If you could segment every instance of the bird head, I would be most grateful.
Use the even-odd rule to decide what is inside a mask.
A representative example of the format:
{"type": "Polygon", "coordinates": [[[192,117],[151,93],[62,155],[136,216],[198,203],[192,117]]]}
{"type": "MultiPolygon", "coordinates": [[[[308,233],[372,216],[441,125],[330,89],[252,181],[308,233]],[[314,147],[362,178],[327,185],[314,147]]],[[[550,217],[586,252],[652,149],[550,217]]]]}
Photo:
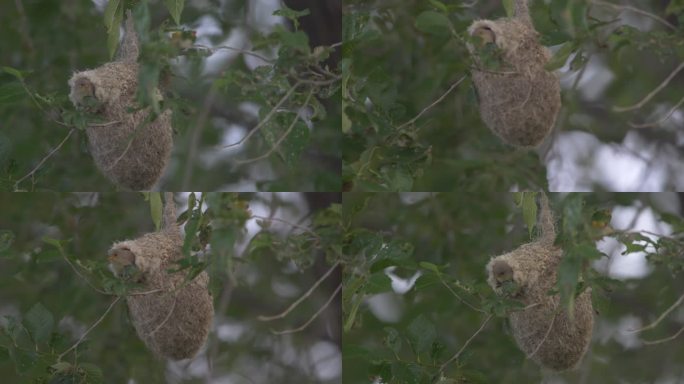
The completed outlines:
{"type": "Polygon", "coordinates": [[[512,267],[506,261],[500,260],[496,260],[492,265],[491,270],[491,274],[495,282],[496,288],[501,293],[505,295],[516,296],[520,291],[520,287],[514,279],[514,272],[512,267]]]}
{"type": "Polygon", "coordinates": [[[471,32],[471,36],[472,36],[477,40],[479,40],[479,44],[482,46],[492,43],[496,43],[496,36],[493,30],[488,26],[481,26],[476,28],[471,32]]]}
{"type": "Polygon", "coordinates": [[[116,275],[120,277],[128,270],[136,267],[135,262],[135,255],[129,248],[123,247],[119,247],[110,250],[108,254],[108,260],[110,264],[110,270],[116,275]]]}

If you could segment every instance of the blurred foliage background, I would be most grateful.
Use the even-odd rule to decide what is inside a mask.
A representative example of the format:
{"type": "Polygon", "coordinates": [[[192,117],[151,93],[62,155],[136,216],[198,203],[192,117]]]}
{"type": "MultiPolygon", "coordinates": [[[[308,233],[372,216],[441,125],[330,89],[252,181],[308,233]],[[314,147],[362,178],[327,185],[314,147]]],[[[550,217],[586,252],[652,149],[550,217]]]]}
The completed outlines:
{"type": "Polygon", "coordinates": [[[470,78],[471,59],[466,48],[467,28],[474,20],[504,18],[506,0],[446,1],[375,0],[371,1],[348,0],[344,2],[343,49],[343,176],[345,191],[433,191],[476,190],[483,186],[495,190],[548,187],[551,191],[649,191],[680,190],[684,184],[684,157],[682,152],[684,116],[682,109],[684,76],[680,64],[684,59],[684,3],[680,0],[632,0],[625,2],[589,0],[531,0],[531,15],[542,42],[554,52],[554,66],[561,80],[563,106],[552,136],[536,150],[515,149],[502,143],[481,121],[477,105],[477,96],[470,78]],[[619,112],[614,108],[636,105],[669,77],[669,82],[638,108],[619,112]]]}
{"type": "Polygon", "coordinates": [[[115,189],[96,169],[87,149],[84,128],[87,119],[69,103],[67,81],[74,72],[97,67],[108,61],[119,30],[118,23],[105,16],[107,9],[132,10],[142,38],[140,82],[152,86],[159,84],[165,98],[163,106],[173,108],[174,115],[175,145],[170,163],[157,188],[161,190],[299,191],[338,191],[340,187],[340,78],[338,65],[341,36],[341,0],[277,0],[120,0],[66,1],[52,2],[19,0],[0,4],[0,162],[0,186],[5,190],[105,191],[115,189]],[[228,147],[250,134],[254,133],[240,145],[228,147]],[[58,146],[58,150],[42,164],[43,159],[58,146]]]}
{"type": "Polygon", "coordinates": [[[560,293],[567,287],[572,295],[590,285],[596,316],[592,342],[578,370],[557,374],[542,370],[518,349],[505,318],[506,312],[515,308],[514,303],[497,297],[486,282],[485,267],[490,258],[513,250],[537,237],[535,194],[486,192],[476,193],[375,193],[344,193],[343,200],[344,241],[343,344],[344,383],[351,383],[558,383],[680,383],[684,381],[682,336],[684,307],[674,304],[684,296],[684,251],[682,209],[683,195],[673,193],[645,194],[552,194],[550,198],[557,220],[557,244],[563,248],[564,257],[558,271],[568,285],[558,285],[560,293]],[[662,314],[667,314],[654,328],[640,333],[629,332],[656,320],[662,314]],[[440,373],[440,367],[459,351],[459,356],[440,373]],[[680,337],[651,345],[646,342],[674,336],[680,337]]]}
{"type": "Polygon", "coordinates": [[[106,253],[113,242],[137,237],[154,230],[150,204],[140,193],[1,193],[0,201],[3,213],[0,219],[0,374],[3,383],[335,383],[341,382],[340,275],[334,244],[340,244],[340,195],[321,193],[235,193],[177,194],[179,220],[185,229],[190,253],[183,259],[184,273],[204,269],[209,273],[216,314],[208,342],[195,359],[176,362],[162,361],[155,358],[138,338],[128,316],[123,299],[107,311],[117,295],[126,289],[107,269],[106,253]],[[306,298],[284,317],[269,321],[259,321],[257,316],[278,314],[300,297],[306,298]],[[310,320],[310,324],[300,331],[283,334],[273,332],[296,329],[310,320]],[[83,340],[76,349],[64,354],[82,336],[83,340]],[[309,296],[303,295],[320,279],[320,283],[309,296]]]}

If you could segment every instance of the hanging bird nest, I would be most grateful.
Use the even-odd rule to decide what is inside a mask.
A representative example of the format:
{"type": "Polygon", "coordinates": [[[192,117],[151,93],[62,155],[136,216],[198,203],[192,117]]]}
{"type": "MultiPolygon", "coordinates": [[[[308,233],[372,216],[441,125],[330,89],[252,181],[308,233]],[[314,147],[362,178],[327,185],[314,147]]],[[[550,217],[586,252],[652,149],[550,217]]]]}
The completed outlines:
{"type": "Polygon", "coordinates": [[[480,37],[482,44],[478,46],[467,44],[477,68],[472,71],[473,81],[478,93],[480,114],[486,125],[505,142],[511,145],[521,147],[535,147],[542,143],[554,126],[561,104],[559,77],[544,68],[551,56],[548,49],[541,45],[538,40],[538,35],[530,20],[525,0],[517,0],[515,17],[495,20],[479,20],[472,23],[468,29],[469,35],[480,37]],[[487,70],[480,57],[483,47],[492,43],[498,51],[497,68],[487,70]]]}
{"type": "Polygon", "coordinates": [[[148,348],[158,356],[174,360],[193,358],[206,341],[213,319],[214,313],[213,302],[208,290],[209,277],[204,271],[188,282],[184,273],[171,273],[167,270],[178,266],[173,263],[182,258],[182,247],[183,241],[175,221],[175,209],[168,206],[173,205],[172,194],[168,193],[166,201],[164,227],[162,231],[147,234],[137,239],[118,242],[111,247],[109,255],[122,251],[134,254],[134,264],[140,273],[138,281],[141,285],[126,297],[131,319],[138,335],[148,348]]]}
{"type": "Polygon", "coordinates": [[[508,282],[514,283],[517,289],[512,298],[522,301],[526,309],[510,313],[509,318],[514,337],[520,349],[532,360],[551,370],[560,371],[576,368],[587,350],[591,340],[594,320],[590,289],[586,289],[575,299],[573,313],[569,314],[566,309],[561,306],[559,294],[548,295],[556,286],[557,272],[562,256],[562,250],[553,244],[555,237],[554,220],[545,195],[542,195],[542,208],[540,216],[542,235],[537,241],[523,245],[511,252],[492,258],[487,266],[488,282],[497,293],[502,293],[502,285],[508,282]]]}
{"type": "MultiPolygon", "coordinates": [[[[139,66],[137,62],[139,42],[133,26],[132,16],[129,11],[125,25],[125,38],[116,61],[107,63],[95,69],[75,73],[68,82],[71,89],[69,97],[76,107],[86,109],[100,116],[107,123],[88,126],[86,132],[90,151],[99,170],[114,183],[130,190],[148,190],[157,183],[168,163],[173,145],[173,130],[171,124],[171,110],[165,110],[155,116],[150,107],[141,109],[136,100],[139,66]]],[[[162,97],[158,90],[153,90],[159,102],[162,97]]]]}

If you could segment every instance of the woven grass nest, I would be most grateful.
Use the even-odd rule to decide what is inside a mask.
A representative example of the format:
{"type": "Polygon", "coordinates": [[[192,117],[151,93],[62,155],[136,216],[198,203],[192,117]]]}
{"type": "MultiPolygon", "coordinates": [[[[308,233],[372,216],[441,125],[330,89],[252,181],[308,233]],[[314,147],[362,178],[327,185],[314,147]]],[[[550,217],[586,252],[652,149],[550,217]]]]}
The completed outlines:
{"type": "MultiPolygon", "coordinates": [[[[89,149],[99,170],[109,179],[116,184],[130,190],[148,190],[156,184],[168,163],[173,145],[173,130],[171,124],[171,111],[167,109],[154,117],[150,107],[141,109],[135,99],[138,83],[138,39],[133,24],[132,16],[129,11],[125,25],[125,36],[117,60],[93,69],[74,73],[69,81],[71,102],[77,107],[83,108],[87,98],[98,105],[94,112],[107,123],[90,125],[86,129],[89,149]]],[[[155,89],[157,96],[161,101],[161,93],[155,89]]]]}
{"type": "Polygon", "coordinates": [[[558,77],[544,68],[551,56],[550,51],[539,43],[538,35],[531,22],[526,0],[517,0],[515,17],[509,18],[502,18],[495,20],[478,20],[472,23],[468,29],[470,36],[480,36],[485,44],[490,43],[495,44],[500,53],[499,62],[500,66],[494,70],[485,70],[478,58],[478,48],[469,43],[468,47],[473,56],[477,68],[472,71],[473,81],[478,93],[480,114],[482,119],[488,127],[506,143],[519,147],[535,147],[541,144],[552,130],[561,106],[560,86],[558,77]]]}
{"type": "Polygon", "coordinates": [[[585,289],[575,300],[572,316],[561,306],[559,294],[549,295],[550,291],[556,286],[558,266],[562,258],[562,250],[553,244],[555,237],[553,226],[553,218],[545,196],[542,196],[542,236],[537,241],[523,245],[511,252],[492,258],[487,266],[488,284],[500,294],[502,285],[507,280],[513,281],[520,289],[514,297],[522,302],[526,309],[512,312],[509,317],[512,332],[518,346],[532,360],[544,367],[554,371],[561,371],[576,368],[581,361],[587,350],[591,340],[594,321],[591,297],[591,289],[585,289]]]}
{"type": "MultiPolygon", "coordinates": [[[[141,286],[130,293],[126,298],[131,320],[139,337],[154,354],[160,357],[175,360],[186,359],[194,357],[206,341],[214,316],[213,302],[208,290],[209,277],[206,272],[202,272],[191,281],[186,281],[186,273],[169,273],[167,269],[175,267],[174,262],[182,257],[182,247],[183,241],[178,228],[175,223],[175,209],[165,208],[165,227],[162,231],[146,234],[139,238],[114,243],[109,252],[110,256],[123,252],[132,252],[136,269],[140,272],[138,280],[141,286]]],[[[167,193],[166,205],[173,204],[172,194],[167,193]]]]}

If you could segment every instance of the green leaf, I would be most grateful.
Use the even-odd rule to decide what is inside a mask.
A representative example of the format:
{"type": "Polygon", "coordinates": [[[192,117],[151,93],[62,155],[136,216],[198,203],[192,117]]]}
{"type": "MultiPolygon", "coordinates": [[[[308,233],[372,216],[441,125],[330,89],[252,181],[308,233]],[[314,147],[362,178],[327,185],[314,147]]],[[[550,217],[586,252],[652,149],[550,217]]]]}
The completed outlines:
{"type": "Polygon", "coordinates": [[[122,4],[120,4],[118,0],[111,0],[105,12],[105,24],[107,27],[107,44],[110,58],[113,58],[119,44],[120,28],[123,18],[123,14],[124,8],[122,4]],[[111,4],[112,3],[116,3],[115,7],[111,13],[111,15],[107,12],[111,4]]]}
{"type": "Polygon", "coordinates": [[[512,0],[502,0],[502,3],[506,13],[507,17],[513,17],[514,15],[514,1],[512,0]]]}
{"type": "Polygon", "coordinates": [[[180,25],[180,20],[183,8],[184,8],[184,0],[165,0],[166,7],[177,25],[180,25]]]}
{"type": "Polygon", "coordinates": [[[106,27],[108,32],[113,28],[116,15],[117,11],[120,7],[120,0],[109,0],[105,8],[104,15],[104,23],[106,27]]]}
{"type": "Polygon", "coordinates": [[[4,347],[0,347],[0,363],[3,363],[9,360],[10,359],[10,355],[9,350],[4,347]]]}
{"type": "Polygon", "coordinates": [[[392,291],[391,280],[383,271],[380,271],[371,275],[370,274],[366,287],[366,293],[371,294],[379,293],[388,292],[392,291]]]}
{"type": "Polygon", "coordinates": [[[426,11],[417,16],[415,23],[415,27],[422,32],[439,36],[448,36],[452,30],[452,26],[450,21],[444,14],[433,11],[426,11]]]}
{"type": "Polygon", "coordinates": [[[0,253],[5,251],[9,249],[13,243],[15,239],[15,236],[13,232],[9,230],[0,230],[0,253]]]}
{"type": "Polygon", "coordinates": [[[448,9],[446,5],[440,1],[436,0],[429,0],[430,4],[434,7],[438,9],[440,11],[446,13],[448,12],[448,9]]]}
{"type": "Polygon", "coordinates": [[[310,134],[309,129],[304,122],[293,113],[288,113],[272,119],[263,127],[262,133],[270,148],[278,146],[277,152],[285,163],[291,167],[297,164],[301,153],[307,148],[310,138],[310,134]],[[292,120],[297,118],[297,122],[292,120]]]}
{"type": "Polygon", "coordinates": [[[400,336],[398,331],[394,328],[390,327],[385,327],[384,329],[387,334],[384,339],[384,344],[391,350],[398,355],[401,350],[402,340],[400,336]]]}
{"type": "Polygon", "coordinates": [[[282,25],[277,25],[274,33],[283,46],[288,47],[305,54],[309,54],[310,52],[309,40],[307,35],[302,31],[295,31],[293,32],[286,29],[282,25]]]}
{"type": "Polygon", "coordinates": [[[411,191],[413,188],[413,178],[409,171],[404,167],[392,166],[390,167],[384,167],[381,171],[387,182],[387,189],[394,191],[411,191]]]}
{"type": "Polygon", "coordinates": [[[183,247],[183,254],[186,256],[190,256],[190,252],[192,247],[193,241],[195,239],[197,231],[199,227],[201,215],[200,208],[192,211],[190,217],[186,223],[185,228],[185,235],[183,247]]]}
{"type": "Polygon", "coordinates": [[[14,363],[16,370],[19,374],[25,373],[31,370],[35,365],[38,360],[38,357],[36,353],[32,351],[27,351],[22,349],[16,348],[11,348],[10,351],[10,355],[14,363]]]}
{"type": "Polygon", "coordinates": [[[80,376],[81,382],[92,384],[97,384],[104,383],[104,376],[102,370],[97,366],[93,364],[89,363],[83,363],[78,366],[78,372],[80,376]]]}
{"type": "Polygon", "coordinates": [[[163,211],[163,207],[162,203],[161,194],[160,192],[151,192],[149,195],[150,207],[151,213],[151,217],[155,226],[156,230],[159,231],[161,227],[161,223],[163,211]]]}
{"type": "Polygon", "coordinates": [[[684,0],[671,0],[665,11],[666,16],[667,15],[679,15],[684,14],[684,0]]]}
{"type": "Polygon", "coordinates": [[[24,321],[35,342],[37,343],[41,343],[48,340],[53,329],[54,325],[54,318],[51,312],[40,303],[37,303],[25,314],[24,321]]]}
{"type": "Polygon", "coordinates": [[[568,58],[576,48],[575,43],[573,42],[565,42],[559,49],[549,61],[545,66],[545,69],[549,71],[553,71],[560,68],[564,65],[568,58]]]}
{"type": "Polygon", "coordinates": [[[440,273],[438,266],[432,263],[421,261],[423,262],[419,262],[419,266],[422,268],[436,273],[440,273]]]}
{"type": "Polygon", "coordinates": [[[25,98],[26,94],[26,91],[21,83],[15,81],[0,85],[0,104],[11,104],[19,101],[25,98]]]}
{"type": "Polygon", "coordinates": [[[266,251],[272,251],[274,246],[276,242],[271,233],[263,231],[261,231],[251,239],[247,250],[250,257],[253,257],[266,251]]]}
{"type": "Polygon", "coordinates": [[[282,8],[275,11],[273,15],[277,16],[281,16],[286,18],[290,20],[294,25],[295,29],[299,29],[299,18],[310,14],[309,9],[305,9],[300,11],[289,8],[282,4],[282,8]]]}
{"type": "Polygon", "coordinates": [[[583,55],[581,51],[577,53],[573,59],[570,64],[570,69],[571,71],[575,71],[581,69],[588,61],[587,55],[583,55]]]}
{"type": "Polygon", "coordinates": [[[522,204],[523,218],[525,223],[528,229],[529,235],[532,238],[533,231],[536,225],[537,219],[537,215],[538,209],[536,201],[536,197],[537,193],[533,192],[523,192],[522,199],[522,204]]]}
{"type": "Polygon", "coordinates": [[[5,72],[15,77],[19,80],[23,80],[23,76],[21,72],[21,71],[11,67],[6,66],[2,66],[0,69],[5,72]]]}
{"type": "Polygon", "coordinates": [[[418,354],[430,351],[433,343],[435,340],[437,335],[435,325],[422,314],[411,322],[407,329],[408,337],[416,353],[418,354]]]}

